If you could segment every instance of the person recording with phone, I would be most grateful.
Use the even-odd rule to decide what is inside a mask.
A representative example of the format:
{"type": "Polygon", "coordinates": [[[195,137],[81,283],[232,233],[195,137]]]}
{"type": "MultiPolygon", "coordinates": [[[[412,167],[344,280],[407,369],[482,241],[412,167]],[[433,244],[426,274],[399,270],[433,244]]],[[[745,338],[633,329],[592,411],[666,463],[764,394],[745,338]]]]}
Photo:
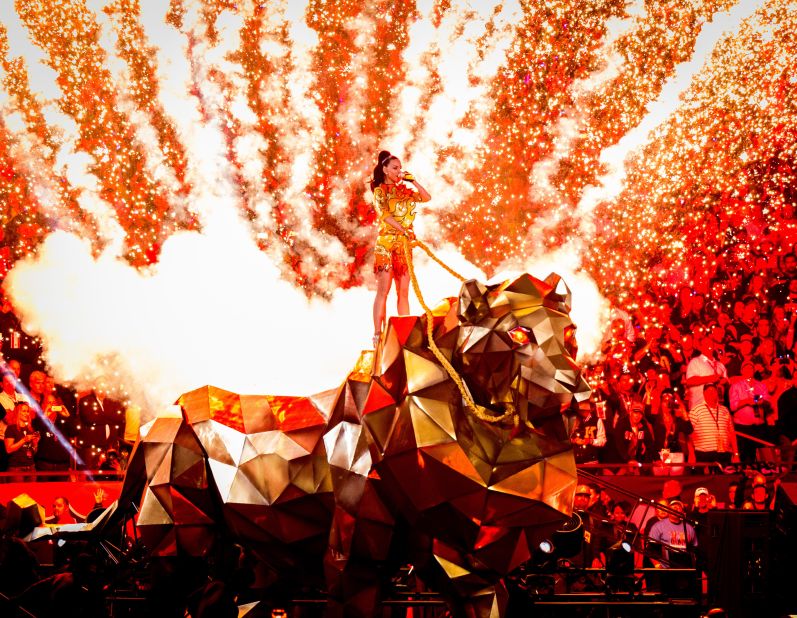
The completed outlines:
{"type": "MultiPolygon", "coordinates": [[[[33,422],[34,428],[40,433],[41,437],[35,458],[36,470],[41,471],[65,471],[69,470],[72,459],[70,452],[65,443],[76,435],[74,417],[57,397],[52,394],[45,394],[41,405],[41,416],[37,415],[33,422]]],[[[65,476],[55,475],[51,480],[66,480],[65,476]]]]}
{"type": "Polygon", "coordinates": [[[401,160],[387,151],[380,151],[370,184],[378,217],[378,234],[374,251],[374,270],[377,288],[373,309],[374,335],[373,344],[377,346],[385,322],[387,297],[394,280],[396,285],[398,315],[406,315],[410,312],[408,299],[410,278],[404,247],[404,239],[415,240],[413,226],[416,202],[428,202],[431,198],[429,192],[421,186],[411,173],[402,170],[401,160]]]}

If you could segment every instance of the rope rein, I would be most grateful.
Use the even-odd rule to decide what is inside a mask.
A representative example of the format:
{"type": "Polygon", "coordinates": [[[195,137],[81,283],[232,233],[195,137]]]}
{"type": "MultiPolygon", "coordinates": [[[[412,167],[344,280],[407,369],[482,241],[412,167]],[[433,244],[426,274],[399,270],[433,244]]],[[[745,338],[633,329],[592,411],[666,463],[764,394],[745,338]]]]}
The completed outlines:
{"type": "Polygon", "coordinates": [[[431,309],[426,303],[422,295],[414,269],[412,257],[412,248],[416,246],[422,249],[438,264],[454,277],[461,281],[466,279],[459,274],[434,255],[430,249],[422,242],[416,239],[411,241],[407,236],[402,236],[402,242],[413,289],[423,309],[427,320],[426,325],[429,346],[432,352],[458,387],[466,407],[480,420],[490,423],[499,423],[511,417],[515,426],[519,425],[519,415],[512,409],[499,416],[495,416],[488,413],[485,408],[476,404],[462,378],[437,346],[433,334],[433,314],[431,309]]]}

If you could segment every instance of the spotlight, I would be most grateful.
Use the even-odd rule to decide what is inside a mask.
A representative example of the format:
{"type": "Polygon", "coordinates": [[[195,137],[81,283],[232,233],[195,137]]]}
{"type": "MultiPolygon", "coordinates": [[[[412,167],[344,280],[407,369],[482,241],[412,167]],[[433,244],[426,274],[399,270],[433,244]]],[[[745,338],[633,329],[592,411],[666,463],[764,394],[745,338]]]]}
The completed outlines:
{"type": "Polygon", "coordinates": [[[642,580],[634,577],[634,559],[631,544],[622,539],[610,547],[607,552],[605,590],[608,596],[620,593],[626,593],[632,596],[641,591],[642,580]]]}
{"type": "Polygon", "coordinates": [[[573,512],[572,516],[562,524],[560,528],[554,532],[552,542],[556,550],[557,556],[567,558],[571,558],[579,554],[582,550],[582,545],[584,538],[584,532],[582,519],[577,512],[573,512]]]}
{"type": "Polygon", "coordinates": [[[552,554],[554,550],[554,546],[551,540],[546,539],[541,541],[539,545],[539,550],[545,554],[548,555],[552,554]]]}
{"type": "Polygon", "coordinates": [[[627,576],[632,574],[634,570],[634,562],[631,545],[627,541],[622,540],[610,547],[607,554],[607,558],[606,571],[609,576],[627,576]]]}

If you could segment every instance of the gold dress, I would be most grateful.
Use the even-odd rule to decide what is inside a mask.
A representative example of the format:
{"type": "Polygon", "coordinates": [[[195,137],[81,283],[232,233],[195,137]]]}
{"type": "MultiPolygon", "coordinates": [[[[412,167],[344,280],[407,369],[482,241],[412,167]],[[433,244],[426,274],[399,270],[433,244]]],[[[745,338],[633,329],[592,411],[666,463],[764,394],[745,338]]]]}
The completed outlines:
{"type": "Polygon", "coordinates": [[[420,194],[402,183],[380,185],[373,190],[374,203],[379,216],[379,229],[375,249],[374,273],[392,270],[396,278],[409,272],[403,248],[402,236],[395,228],[384,220],[390,215],[408,232],[412,232],[416,203],[421,199],[420,194]]]}

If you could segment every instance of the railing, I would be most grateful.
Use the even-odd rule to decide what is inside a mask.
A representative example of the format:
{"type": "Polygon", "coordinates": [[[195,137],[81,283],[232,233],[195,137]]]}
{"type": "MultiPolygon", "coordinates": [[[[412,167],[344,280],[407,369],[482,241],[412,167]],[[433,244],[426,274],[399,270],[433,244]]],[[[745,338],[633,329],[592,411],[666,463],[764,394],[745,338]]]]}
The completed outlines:
{"type": "Polygon", "coordinates": [[[120,471],[95,469],[97,470],[71,470],[35,471],[10,471],[0,472],[0,483],[23,482],[90,482],[98,480],[111,481],[121,481],[124,477],[124,472],[120,471]],[[26,479],[23,481],[17,481],[22,477],[26,479]]]}

